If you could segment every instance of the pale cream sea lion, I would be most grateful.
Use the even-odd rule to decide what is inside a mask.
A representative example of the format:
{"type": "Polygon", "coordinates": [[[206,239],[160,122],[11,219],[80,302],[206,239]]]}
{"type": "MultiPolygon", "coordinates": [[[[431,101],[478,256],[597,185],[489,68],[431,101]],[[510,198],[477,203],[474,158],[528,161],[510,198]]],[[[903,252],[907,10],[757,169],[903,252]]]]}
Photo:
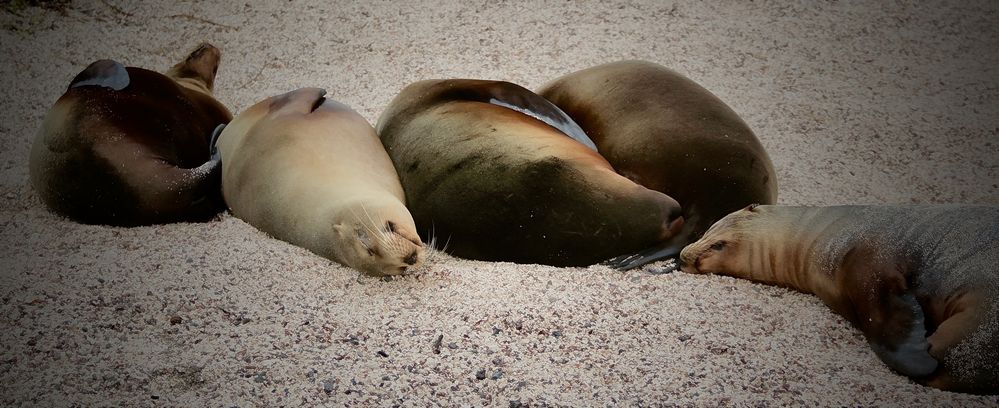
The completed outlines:
{"type": "Polygon", "coordinates": [[[889,367],[920,382],[940,389],[985,394],[999,394],[999,207],[955,206],[869,206],[805,207],[751,206],[719,220],[700,240],[686,247],[681,254],[682,271],[728,275],[792,288],[814,294],[862,331],[876,353],[889,367]]]}
{"type": "Polygon", "coordinates": [[[210,154],[210,140],[213,130],[231,119],[231,113],[211,95],[221,53],[218,49],[206,43],[194,50],[187,58],[170,69],[166,75],[108,60],[94,62],[72,80],[67,90],[50,109],[34,142],[30,158],[30,176],[32,184],[46,206],[56,213],[84,223],[130,226],[182,221],[202,221],[210,219],[225,207],[220,192],[220,162],[210,154]]]}
{"type": "Polygon", "coordinates": [[[217,144],[222,160],[222,187],[225,200],[234,215],[274,237],[305,248],[327,258],[372,275],[397,275],[420,265],[425,257],[425,250],[404,202],[404,194],[395,170],[371,125],[360,115],[343,104],[325,98],[324,89],[304,88],[264,100],[241,113],[221,132],[217,144]]]}

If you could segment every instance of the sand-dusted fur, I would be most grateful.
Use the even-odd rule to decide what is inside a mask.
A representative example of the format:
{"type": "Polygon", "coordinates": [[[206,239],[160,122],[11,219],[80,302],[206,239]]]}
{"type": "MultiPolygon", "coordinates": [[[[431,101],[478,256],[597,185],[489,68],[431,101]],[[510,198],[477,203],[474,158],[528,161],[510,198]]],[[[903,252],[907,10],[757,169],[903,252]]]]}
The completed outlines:
{"type": "Polygon", "coordinates": [[[208,220],[224,208],[219,187],[221,164],[210,155],[209,141],[214,127],[228,122],[233,115],[212,96],[213,83],[221,52],[211,44],[203,44],[164,75],[144,69],[124,66],[112,60],[96,61],[74,78],[69,87],[49,111],[34,142],[30,159],[30,173],[32,184],[45,204],[55,212],[80,222],[128,226],[180,221],[208,220]]]}
{"type": "Polygon", "coordinates": [[[777,180],[770,158],[752,131],[739,116],[715,95],[681,74],[656,64],[643,61],[621,61],[597,66],[568,74],[542,87],[538,93],[551,101],[572,117],[595,143],[599,152],[617,172],[645,187],[664,193],[676,200],[683,207],[684,229],[671,240],[628,260],[621,259],[616,265],[627,270],[659,259],[676,256],[683,246],[695,240],[713,223],[729,213],[752,203],[769,204],[777,202],[777,180]]]}
{"type": "Polygon", "coordinates": [[[557,265],[586,265],[626,252],[635,251],[670,237],[682,224],[677,203],[663,194],[645,188],[617,174],[608,162],[586,144],[586,135],[572,130],[578,127],[544,99],[515,84],[498,81],[462,80],[429,80],[411,84],[401,91],[379,119],[377,130],[400,175],[413,216],[420,231],[435,234],[453,255],[474,259],[557,265]]]}
{"type": "Polygon", "coordinates": [[[951,206],[868,206],[804,207],[752,206],[725,217],[710,228],[700,240],[686,247],[681,254],[682,270],[691,273],[724,274],[787,287],[814,294],[863,332],[878,356],[893,369],[927,385],[947,390],[999,395],[999,207],[951,206]]]}
{"type": "Polygon", "coordinates": [[[343,104],[325,98],[324,89],[304,88],[259,102],[240,114],[224,129],[217,143],[223,162],[223,194],[233,214],[274,237],[308,249],[320,255],[371,275],[397,275],[422,264],[426,252],[405,204],[404,194],[393,166],[372,127],[363,117],[343,104]]]}

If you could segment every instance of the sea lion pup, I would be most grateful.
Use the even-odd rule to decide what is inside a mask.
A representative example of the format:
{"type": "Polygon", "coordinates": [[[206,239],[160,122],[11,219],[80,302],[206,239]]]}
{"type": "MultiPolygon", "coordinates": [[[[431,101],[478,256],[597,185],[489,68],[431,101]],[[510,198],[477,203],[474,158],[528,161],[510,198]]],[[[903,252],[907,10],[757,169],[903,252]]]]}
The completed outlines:
{"type": "Polygon", "coordinates": [[[678,204],[666,195],[642,187],[621,176],[592,148],[592,143],[573,121],[549,102],[522,87],[507,82],[459,79],[422,81],[407,86],[389,105],[377,123],[378,132],[398,172],[418,229],[447,241],[447,251],[468,259],[568,266],[588,265],[609,257],[638,250],[671,237],[683,224],[678,204]]]}
{"type": "Polygon", "coordinates": [[[946,390],[999,395],[999,216],[999,207],[949,206],[873,206],[805,207],[751,206],[719,220],[700,240],[686,247],[681,254],[681,268],[684,272],[721,274],[789,287],[815,295],[861,330],[876,353],[889,367],[919,382],[946,390]]]}
{"type": "Polygon", "coordinates": [[[410,214],[404,205],[404,194],[395,170],[371,125],[360,115],[343,104],[325,98],[324,89],[304,88],[259,102],[240,114],[222,132],[217,143],[222,159],[223,195],[233,214],[274,237],[305,248],[315,253],[371,275],[397,275],[421,264],[426,255],[410,214]]]}
{"type": "Polygon", "coordinates": [[[220,58],[220,50],[206,43],[198,47],[183,61],[172,67],[166,75],[140,68],[128,67],[111,60],[96,61],[75,77],[67,90],[50,109],[34,142],[29,162],[31,183],[46,206],[56,213],[83,223],[131,226],[183,221],[206,221],[225,208],[219,186],[221,165],[210,153],[210,139],[214,128],[231,120],[232,114],[212,96],[213,84],[220,58]]]}
{"type": "Polygon", "coordinates": [[[716,220],[751,203],[771,204],[777,200],[776,176],[770,159],[757,138],[743,120],[720,99],[693,81],[674,71],[653,63],[641,61],[623,61],[596,66],[566,75],[542,87],[538,93],[566,112],[594,142],[599,152],[617,172],[646,187],[669,195],[683,207],[684,229],[670,240],[640,253],[611,260],[607,264],[627,270],[661,259],[675,257],[685,245],[695,240],[716,220]]]}

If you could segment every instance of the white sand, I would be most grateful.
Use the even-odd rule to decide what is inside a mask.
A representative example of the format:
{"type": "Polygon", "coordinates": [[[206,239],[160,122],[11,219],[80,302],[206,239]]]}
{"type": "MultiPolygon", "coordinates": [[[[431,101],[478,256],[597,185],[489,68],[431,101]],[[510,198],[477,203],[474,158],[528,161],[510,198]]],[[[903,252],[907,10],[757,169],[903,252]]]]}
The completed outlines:
{"type": "Polygon", "coordinates": [[[476,262],[443,257],[418,274],[384,283],[268,237],[227,213],[214,222],[125,229],[77,224],[47,213],[28,184],[28,151],[42,117],[74,75],[96,58],[114,58],[128,65],[164,70],[204,39],[224,49],[216,93],[235,112],[271,95],[303,86],[320,86],[373,121],[402,86],[419,79],[460,77],[510,80],[533,89],[559,75],[612,60],[641,58],[675,68],[717,94],[750,124],[774,159],[783,204],[950,202],[999,204],[999,5],[987,0],[965,5],[892,5],[873,2],[863,10],[844,4],[786,5],[764,0],[730,6],[569,2],[424,1],[412,5],[367,1],[338,5],[326,0],[139,5],[110,0],[73,4],[62,14],[30,7],[15,15],[1,12],[0,187],[0,405],[93,405],[248,406],[308,405],[513,406],[513,400],[537,406],[705,405],[996,406],[999,398],[953,394],[920,386],[884,367],[855,330],[811,296],[723,277],[652,274],[656,267],[621,274],[605,267],[569,268],[476,262]]]}

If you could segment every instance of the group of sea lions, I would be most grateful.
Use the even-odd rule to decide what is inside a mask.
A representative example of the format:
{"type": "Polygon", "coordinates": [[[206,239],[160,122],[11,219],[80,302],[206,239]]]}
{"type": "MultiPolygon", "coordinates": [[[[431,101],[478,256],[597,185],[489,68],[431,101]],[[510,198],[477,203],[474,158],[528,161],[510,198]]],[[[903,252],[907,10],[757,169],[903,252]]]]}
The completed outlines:
{"type": "Polygon", "coordinates": [[[80,222],[126,226],[209,219],[224,209],[266,233],[371,275],[396,275],[420,266],[428,249],[421,237],[447,240],[447,252],[472,259],[574,266],[609,260],[613,267],[628,269],[679,255],[679,266],[684,272],[725,274],[813,293],[862,331],[879,357],[891,368],[924,384],[947,390],[999,394],[999,208],[957,206],[775,207],[777,187],[773,165],[758,139],[734,111],[697,83],[665,67],[639,60],[610,63],[566,75],[533,92],[510,82],[463,79],[421,81],[405,87],[383,112],[375,128],[351,108],[327,98],[324,89],[306,88],[267,98],[233,117],[211,94],[221,52],[205,43],[164,75],[106,60],[94,62],[76,77],[48,113],[33,146],[30,162],[31,183],[50,210],[80,222]]]}

